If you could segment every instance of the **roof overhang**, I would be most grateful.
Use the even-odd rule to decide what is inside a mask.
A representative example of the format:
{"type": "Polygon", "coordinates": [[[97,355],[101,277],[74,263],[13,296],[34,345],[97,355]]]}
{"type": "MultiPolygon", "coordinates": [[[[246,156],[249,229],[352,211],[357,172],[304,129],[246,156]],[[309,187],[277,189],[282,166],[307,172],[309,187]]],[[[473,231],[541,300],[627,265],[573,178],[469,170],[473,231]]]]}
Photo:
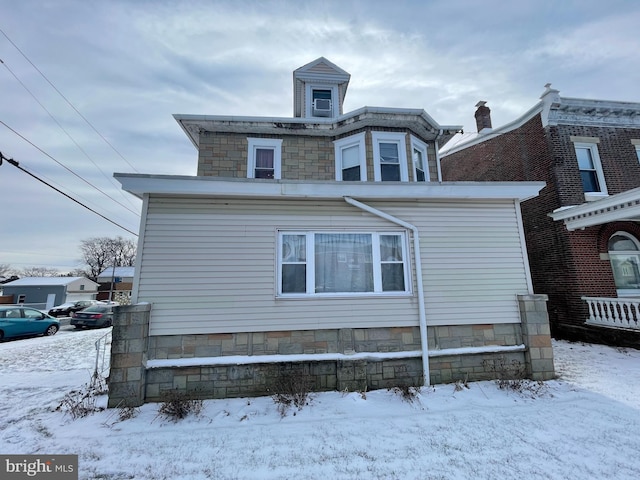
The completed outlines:
{"type": "Polygon", "coordinates": [[[640,187],[617,194],[609,196],[596,201],[590,202],[575,206],[561,208],[548,215],[556,221],[563,221],[568,231],[572,231],[616,221],[629,221],[640,222],[640,187]]]}
{"type": "Polygon", "coordinates": [[[114,177],[120,182],[124,190],[140,198],[147,194],[162,195],[261,198],[322,199],[332,199],[351,197],[372,200],[476,200],[512,200],[523,201],[536,196],[544,186],[545,182],[444,182],[440,183],[374,182],[344,182],[271,180],[255,179],[223,179],[218,177],[158,175],[115,173],[114,177]]]}
{"type": "Polygon", "coordinates": [[[258,134],[332,137],[340,136],[364,127],[407,128],[413,131],[424,140],[434,140],[438,138],[443,145],[456,133],[462,130],[462,126],[454,125],[440,125],[423,109],[372,107],[366,106],[335,118],[267,117],[200,115],[174,114],[173,116],[196,148],[199,148],[200,134],[204,132],[225,133],[258,134]]]}

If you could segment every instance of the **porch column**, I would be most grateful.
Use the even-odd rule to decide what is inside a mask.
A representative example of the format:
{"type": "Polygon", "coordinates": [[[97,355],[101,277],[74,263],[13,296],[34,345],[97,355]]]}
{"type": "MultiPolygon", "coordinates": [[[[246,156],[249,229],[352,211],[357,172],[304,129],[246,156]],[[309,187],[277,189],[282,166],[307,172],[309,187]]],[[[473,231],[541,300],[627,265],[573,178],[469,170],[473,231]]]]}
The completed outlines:
{"type": "Polygon", "coordinates": [[[526,347],[525,354],[525,360],[528,376],[534,380],[549,380],[555,377],[549,321],[547,309],[548,296],[540,294],[529,294],[525,295],[517,295],[521,320],[523,341],[526,347]]]}

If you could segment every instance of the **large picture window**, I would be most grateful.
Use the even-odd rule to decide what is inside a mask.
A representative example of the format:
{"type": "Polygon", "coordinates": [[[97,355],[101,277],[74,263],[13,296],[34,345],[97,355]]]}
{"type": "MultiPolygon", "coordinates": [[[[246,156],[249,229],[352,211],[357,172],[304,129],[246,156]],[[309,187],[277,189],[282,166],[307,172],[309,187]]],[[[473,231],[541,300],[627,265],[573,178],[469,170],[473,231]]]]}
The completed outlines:
{"type": "Polygon", "coordinates": [[[279,236],[278,287],[278,295],[301,295],[346,294],[351,295],[385,293],[409,293],[408,268],[406,255],[405,234],[401,232],[281,232],[279,236]]]}

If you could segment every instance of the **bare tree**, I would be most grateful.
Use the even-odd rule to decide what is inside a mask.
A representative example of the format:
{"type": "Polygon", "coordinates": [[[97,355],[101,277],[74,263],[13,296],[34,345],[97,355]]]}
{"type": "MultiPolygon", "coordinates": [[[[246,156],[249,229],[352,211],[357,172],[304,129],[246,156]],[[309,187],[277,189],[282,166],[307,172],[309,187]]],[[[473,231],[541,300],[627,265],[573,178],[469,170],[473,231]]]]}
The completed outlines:
{"type": "Polygon", "coordinates": [[[85,272],[89,278],[95,280],[102,271],[112,266],[133,266],[135,262],[136,252],[136,244],[134,240],[121,238],[119,235],[117,238],[101,237],[96,237],[84,240],[81,243],[82,261],[86,264],[87,268],[85,272]]]}
{"type": "Polygon", "coordinates": [[[9,276],[14,273],[13,272],[13,268],[8,264],[0,264],[0,277],[4,277],[9,276]]]}
{"type": "Polygon", "coordinates": [[[24,277],[50,277],[59,276],[60,272],[55,268],[43,267],[29,267],[23,269],[19,272],[19,276],[24,277]]]}

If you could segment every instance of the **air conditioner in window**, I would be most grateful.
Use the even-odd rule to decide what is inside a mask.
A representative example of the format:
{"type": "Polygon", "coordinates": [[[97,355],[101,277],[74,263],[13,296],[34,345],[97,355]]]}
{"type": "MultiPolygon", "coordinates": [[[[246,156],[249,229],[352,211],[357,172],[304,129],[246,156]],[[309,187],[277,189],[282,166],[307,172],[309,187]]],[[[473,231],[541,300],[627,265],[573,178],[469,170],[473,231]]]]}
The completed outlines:
{"type": "Polygon", "coordinates": [[[328,117],[332,115],[332,103],[331,99],[318,99],[313,100],[313,116],[317,116],[328,117]]]}

